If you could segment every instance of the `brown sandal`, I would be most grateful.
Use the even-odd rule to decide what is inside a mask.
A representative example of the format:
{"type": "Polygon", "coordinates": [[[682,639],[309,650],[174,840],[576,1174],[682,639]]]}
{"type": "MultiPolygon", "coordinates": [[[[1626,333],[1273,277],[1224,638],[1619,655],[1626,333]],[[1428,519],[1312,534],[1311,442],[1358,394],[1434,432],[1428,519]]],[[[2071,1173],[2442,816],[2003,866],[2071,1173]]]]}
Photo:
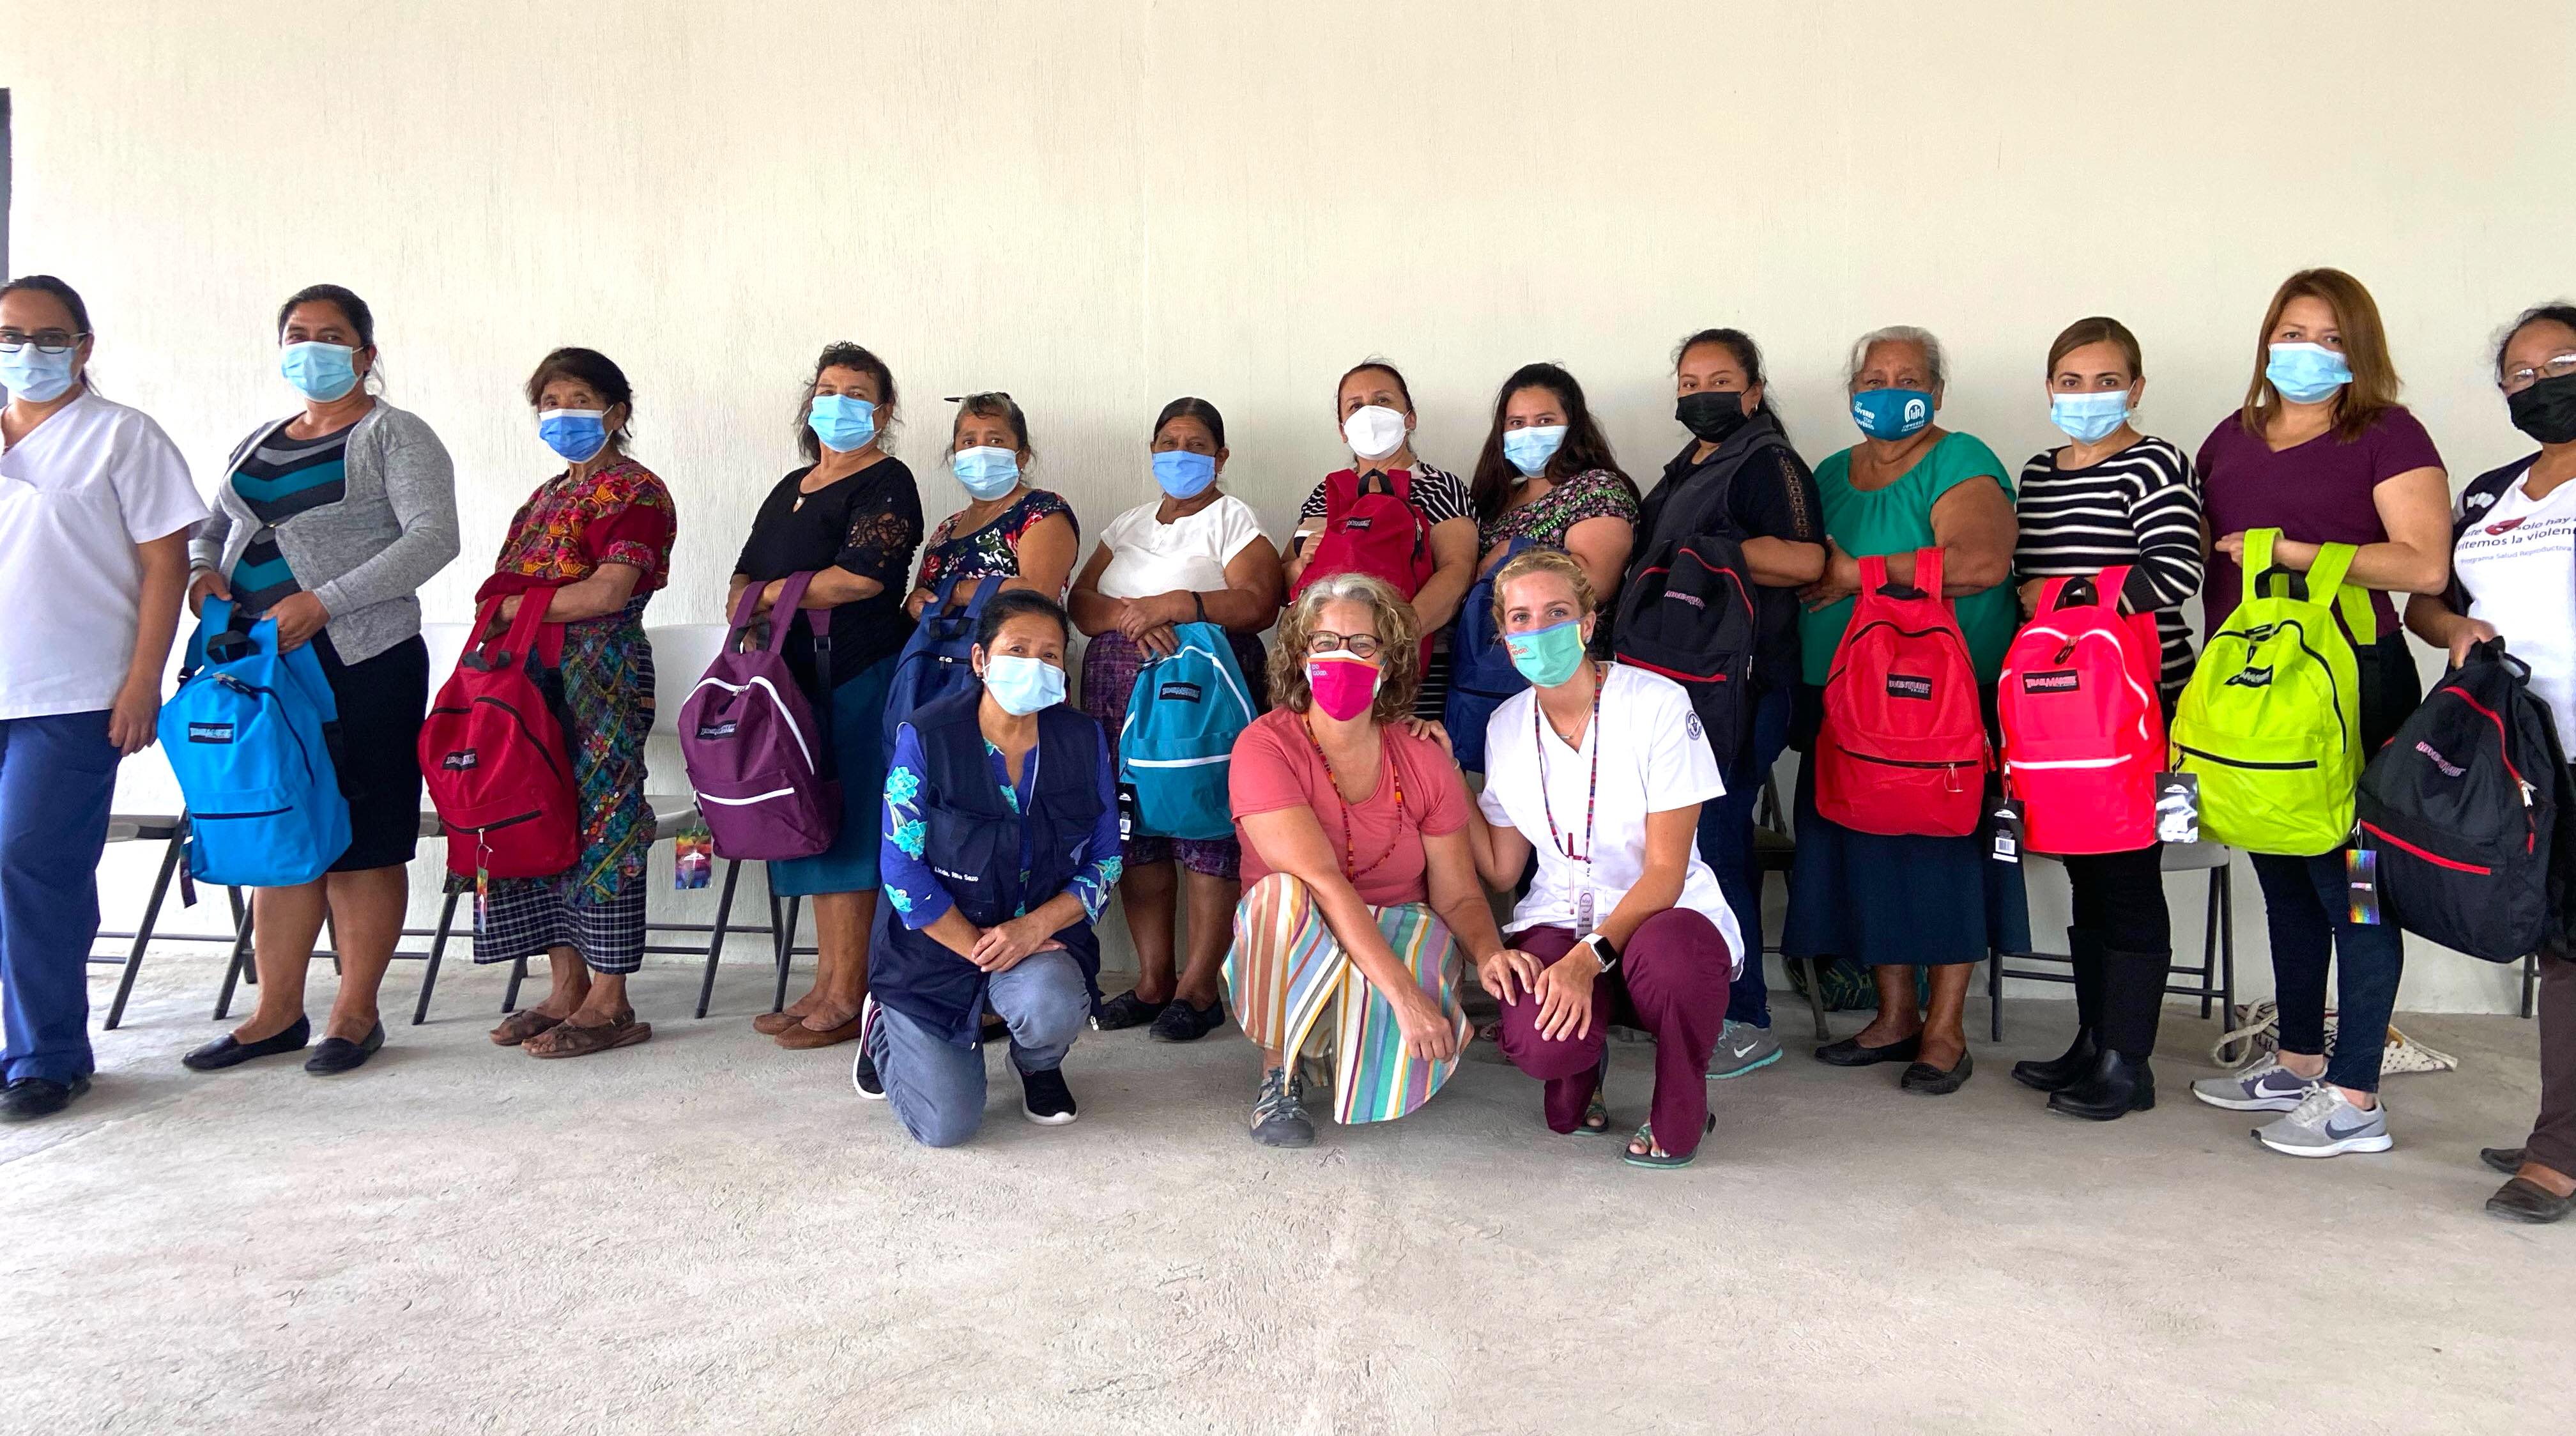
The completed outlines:
{"type": "Polygon", "coordinates": [[[630,1010],[610,1023],[592,1026],[561,1023],[549,1030],[542,1040],[525,1043],[524,1050],[533,1057],[544,1059],[589,1055],[643,1042],[653,1034],[650,1024],[638,1022],[630,1010]]]}
{"type": "Polygon", "coordinates": [[[489,1033],[490,1040],[497,1045],[510,1046],[522,1045],[528,1040],[560,1024],[564,1019],[531,1008],[513,1012],[489,1033]]]}
{"type": "Polygon", "coordinates": [[[777,1045],[792,1050],[805,1050],[826,1047],[856,1039],[861,1033],[861,1016],[854,1013],[848,1021],[828,1029],[816,1029],[801,1022],[776,1035],[777,1045]]]}

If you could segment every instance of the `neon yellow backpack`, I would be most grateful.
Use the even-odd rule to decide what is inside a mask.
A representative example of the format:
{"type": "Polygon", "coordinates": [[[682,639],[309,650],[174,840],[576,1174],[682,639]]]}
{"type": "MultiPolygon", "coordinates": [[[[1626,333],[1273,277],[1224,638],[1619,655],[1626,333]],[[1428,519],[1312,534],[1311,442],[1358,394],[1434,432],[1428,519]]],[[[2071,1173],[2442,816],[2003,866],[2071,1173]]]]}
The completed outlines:
{"type": "Polygon", "coordinates": [[[2272,562],[2278,528],[2247,531],[2243,559],[2244,597],[2203,650],[2177,708],[2171,731],[2175,771],[2198,776],[2202,832],[2211,839],[2258,853],[2317,856],[2344,844],[2353,826],[2355,789],[2367,755],[2361,751],[2357,659],[2351,642],[2376,642],[2375,616],[2365,590],[2343,583],[2356,547],[2324,543],[2305,578],[2272,562]],[[2334,622],[2336,607],[2342,610],[2353,641],[2334,622]]]}

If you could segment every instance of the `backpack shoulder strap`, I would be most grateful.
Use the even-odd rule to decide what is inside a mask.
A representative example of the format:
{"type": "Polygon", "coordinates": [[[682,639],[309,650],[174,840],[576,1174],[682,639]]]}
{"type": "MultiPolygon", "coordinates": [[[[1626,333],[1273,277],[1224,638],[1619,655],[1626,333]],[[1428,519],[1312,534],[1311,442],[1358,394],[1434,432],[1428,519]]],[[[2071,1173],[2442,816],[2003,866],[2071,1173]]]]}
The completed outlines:
{"type": "Polygon", "coordinates": [[[1864,595],[1875,595],[1887,586],[1888,578],[1884,555],[1863,556],[1857,560],[1860,577],[1859,594],[1864,595]]]}
{"type": "Polygon", "coordinates": [[[2265,596],[2259,586],[2270,574],[2273,567],[2273,543],[2281,535],[2278,528],[2256,528],[2246,531],[2241,566],[2243,596],[2254,597],[2265,596]]]}
{"type": "Polygon", "coordinates": [[[2308,590],[2311,601],[2336,607],[2342,614],[2355,644],[2367,647],[2377,641],[2376,616],[2366,590],[2345,581],[2357,548],[2350,544],[2326,543],[2320,545],[2318,554],[2308,573],[2308,590]]]}
{"type": "Polygon", "coordinates": [[[1931,599],[1940,600],[1944,592],[1944,565],[1943,550],[1937,545],[1929,545],[1916,550],[1913,586],[1931,599]]]}
{"type": "MultiPolygon", "coordinates": [[[[783,651],[789,630],[802,615],[819,641],[828,630],[828,614],[810,613],[802,608],[802,601],[815,574],[809,571],[788,574],[781,582],[781,591],[772,609],[768,649],[773,652],[783,651]]],[[[744,607],[736,616],[736,634],[749,626],[749,610],[756,602],[756,586],[746,589],[744,607]]]]}

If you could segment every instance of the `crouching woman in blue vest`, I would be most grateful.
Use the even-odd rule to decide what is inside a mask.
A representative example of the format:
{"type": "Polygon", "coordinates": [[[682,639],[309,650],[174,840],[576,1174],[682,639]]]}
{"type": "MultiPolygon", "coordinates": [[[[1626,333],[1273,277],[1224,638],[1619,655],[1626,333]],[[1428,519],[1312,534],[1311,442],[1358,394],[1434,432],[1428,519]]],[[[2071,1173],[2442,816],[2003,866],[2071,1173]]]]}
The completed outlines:
{"type": "Polygon", "coordinates": [[[1120,839],[1107,746],[1098,723],[1064,702],[1069,622],[1061,606],[1034,591],[1005,591],[987,603],[970,658],[982,687],[925,705],[899,730],[885,788],[880,856],[886,901],[875,921],[862,1049],[852,1077],[862,1096],[888,1101],[910,1135],[927,1146],[956,1146],[978,1130],[987,1100],[982,1021],[989,1010],[1007,1029],[1027,1120],[1048,1126],[1073,1122],[1077,1107],[1060,1066],[1097,1001],[1098,943],[1092,927],[1121,876],[1120,839]]]}

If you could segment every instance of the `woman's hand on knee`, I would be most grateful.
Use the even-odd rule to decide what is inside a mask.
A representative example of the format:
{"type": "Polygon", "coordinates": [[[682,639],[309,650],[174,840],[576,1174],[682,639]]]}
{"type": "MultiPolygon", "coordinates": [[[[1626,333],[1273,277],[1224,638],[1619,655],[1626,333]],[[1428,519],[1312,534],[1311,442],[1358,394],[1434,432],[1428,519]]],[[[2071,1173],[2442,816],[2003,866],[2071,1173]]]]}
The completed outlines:
{"type": "Polygon", "coordinates": [[[1052,935],[1031,917],[1021,917],[984,930],[969,955],[969,960],[989,975],[1009,971],[1030,955],[1048,946],[1061,946],[1052,942],[1052,935]]]}
{"type": "Polygon", "coordinates": [[[1593,1017],[1593,992],[1601,969],[1589,946],[1578,945],[1565,956],[1545,967],[1531,987],[1540,1002],[1538,1025],[1540,1035],[1550,1041],[1588,1039],[1593,1017]]]}
{"type": "Polygon", "coordinates": [[[1532,954],[1512,948],[1502,948],[1477,963],[1479,983],[1503,1005],[1516,1005],[1515,986],[1523,993],[1535,994],[1539,977],[1545,965],[1532,954]]]}
{"type": "Polygon", "coordinates": [[[1393,1004],[1406,1049],[1419,1060],[1435,1062],[1448,1060],[1458,1053],[1459,1043],[1455,1026],[1441,1006],[1418,989],[1412,989],[1409,996],[1393,1004]]]}

